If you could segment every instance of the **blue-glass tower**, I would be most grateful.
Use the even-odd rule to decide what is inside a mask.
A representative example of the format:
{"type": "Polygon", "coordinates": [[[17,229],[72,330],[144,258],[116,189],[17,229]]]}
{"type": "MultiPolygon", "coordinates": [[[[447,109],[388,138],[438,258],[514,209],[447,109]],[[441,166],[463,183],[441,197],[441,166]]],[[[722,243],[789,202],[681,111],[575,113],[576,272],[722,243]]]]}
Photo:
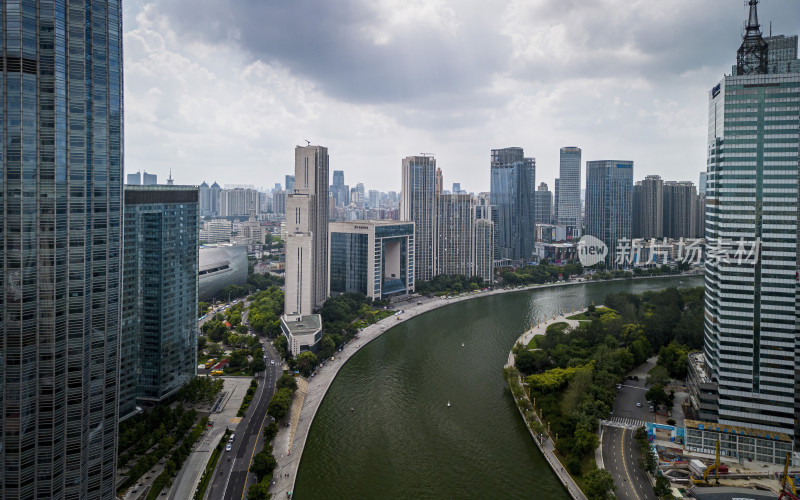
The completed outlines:
{"type": "Polygon", "coordinates": [[[586,175],[587,183],[585,220],[586,224],[586,234],[593,236],[603,241],[608,248],[606,263],[610,266],[615,262],[618,244],[622,239],[631,240],[632,234],[633,161],[602,160],[604,161],[586,161],[586,175]]]}
{"type": "Polygon", "coordinates": [[[497,220],[495,227],[495,258],[527,261],[531,259],[534,250],[535,240],[535,158],[524,158],[523,149],[518,147],[491,150],[491,183],[490,190],[491,204],[496,206],[497,220]]]}
{"type": "Polygon", "coordinates": [[[113,498],[116,474],[119,350],[123,144],[121,4],[118,0],[4,0],[0,6],[0,42],[3,100],[0,109],[2,170],[0,174],[0,326],[0,490],[5,498],[113,498]]]}

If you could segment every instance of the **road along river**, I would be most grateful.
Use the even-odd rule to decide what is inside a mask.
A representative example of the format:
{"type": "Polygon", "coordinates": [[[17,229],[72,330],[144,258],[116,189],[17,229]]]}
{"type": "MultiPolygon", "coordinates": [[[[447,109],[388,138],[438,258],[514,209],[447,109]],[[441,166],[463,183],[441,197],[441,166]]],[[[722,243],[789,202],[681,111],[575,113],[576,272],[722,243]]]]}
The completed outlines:
{"type": "Polygon", "coordinates": [[[681,277],[590,283],[538,289],[478,298],[442,307],[397,325],[365,346],[341,368],[319,408],[306,441],[293,496],[298,499],[337,498],[544,498],[554,500],[569,498],[529,436],[501,374],[514,341],[537,318],[603,301],[607,294],[623,291],[638,293],[672,286],[703,286],[703,277],[681,277]]]}

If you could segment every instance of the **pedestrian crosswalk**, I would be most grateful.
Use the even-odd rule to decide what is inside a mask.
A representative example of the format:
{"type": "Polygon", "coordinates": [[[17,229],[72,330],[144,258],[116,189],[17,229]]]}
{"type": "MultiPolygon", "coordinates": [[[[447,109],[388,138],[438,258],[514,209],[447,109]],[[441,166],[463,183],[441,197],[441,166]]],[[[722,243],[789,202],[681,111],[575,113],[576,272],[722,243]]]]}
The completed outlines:
{"type": "Polygon", "coordinates": [[[634,430],[645,425],[645,421],[631,418],[611,417],[610,420],[602,420],[601,425],[632,429],[634,430]]]}

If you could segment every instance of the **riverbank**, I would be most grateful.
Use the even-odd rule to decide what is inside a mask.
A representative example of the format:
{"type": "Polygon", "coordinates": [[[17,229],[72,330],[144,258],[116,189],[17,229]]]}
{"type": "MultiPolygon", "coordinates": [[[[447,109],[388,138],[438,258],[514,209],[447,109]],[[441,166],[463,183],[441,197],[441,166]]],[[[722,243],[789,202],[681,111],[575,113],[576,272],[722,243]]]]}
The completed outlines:
{"type": "MultiPolygon", "coordinates": [[[[515,366],[515,355],[512,349],[509,353],[508,362],[505,367],[508,383],[519,412],[531,436],[553,471],[573,499],[578,500],[587,500],[586,496],[555,455],[555,448],[552,438],[549,434],[549,428],[540,418],[527,393],[524,389],[521,377],[515,366]]],[[[577,327],[580,321],[567,319],[567,315],[579,314],[588,310],[584,308],[547,319],[543,322],[525,332],[520,336],[515,344],[527,346],[533,337],[546,334],[547,327],[555,323],[563,322],[572,327],[577,327]]]]}
{"type": "MultiPolygon", "coordinates": [[[[413,299],[395,306],[406,309],[400,316],[392,316],[366,328],[359,334],[359,338],[352,341],[340,352],[336,352],[334,361],[327,360],[324,366],[319,368],[314,377],[310,379],[297,424],[289,428],[282,427],[281,432],[274,443],[275,455],[278,462],[276,469],[275,482],[270,489],[270,493],[285,496],[286,492],[294,491],[294,485],[305,442],[310,428],[320,404],[332,382],[342,365],[347,362],[356,351],[388,330],[406,320],[453,303],[474,298],[507,293],[528,291],[533,289],[584,284],[588,282],[570,282],[524,287],[526,288],[502,289],[477,293],[471,293],[450,299],[434,298],[430,299],[426,298],[413,299]]],[[[540,310],[542,315],[550,317],[560,312],[554,306],[551,310],[540,310]]]]}

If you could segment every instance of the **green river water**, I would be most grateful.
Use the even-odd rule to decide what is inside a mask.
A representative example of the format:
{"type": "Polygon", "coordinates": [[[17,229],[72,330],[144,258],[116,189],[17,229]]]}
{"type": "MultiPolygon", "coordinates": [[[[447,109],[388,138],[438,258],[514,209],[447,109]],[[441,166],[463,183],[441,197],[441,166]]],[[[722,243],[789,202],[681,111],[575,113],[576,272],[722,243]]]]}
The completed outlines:
{"type": "Polygon", "coordinates": [[[593,303],[601,304],[607,294],[622,291],[635,293],[675,286],[703,286],[702,276],[592,283],[545,288],[473,299],[438,309],[397,325],[364,347],[342,367],[319,408],[306,443],[298,473],[294,499],[359,498],[417,499],[422,498],[537,498],[556,500],[569,498],[530,437],[501,374],[514,342],[533,319],[593,303]]]}

